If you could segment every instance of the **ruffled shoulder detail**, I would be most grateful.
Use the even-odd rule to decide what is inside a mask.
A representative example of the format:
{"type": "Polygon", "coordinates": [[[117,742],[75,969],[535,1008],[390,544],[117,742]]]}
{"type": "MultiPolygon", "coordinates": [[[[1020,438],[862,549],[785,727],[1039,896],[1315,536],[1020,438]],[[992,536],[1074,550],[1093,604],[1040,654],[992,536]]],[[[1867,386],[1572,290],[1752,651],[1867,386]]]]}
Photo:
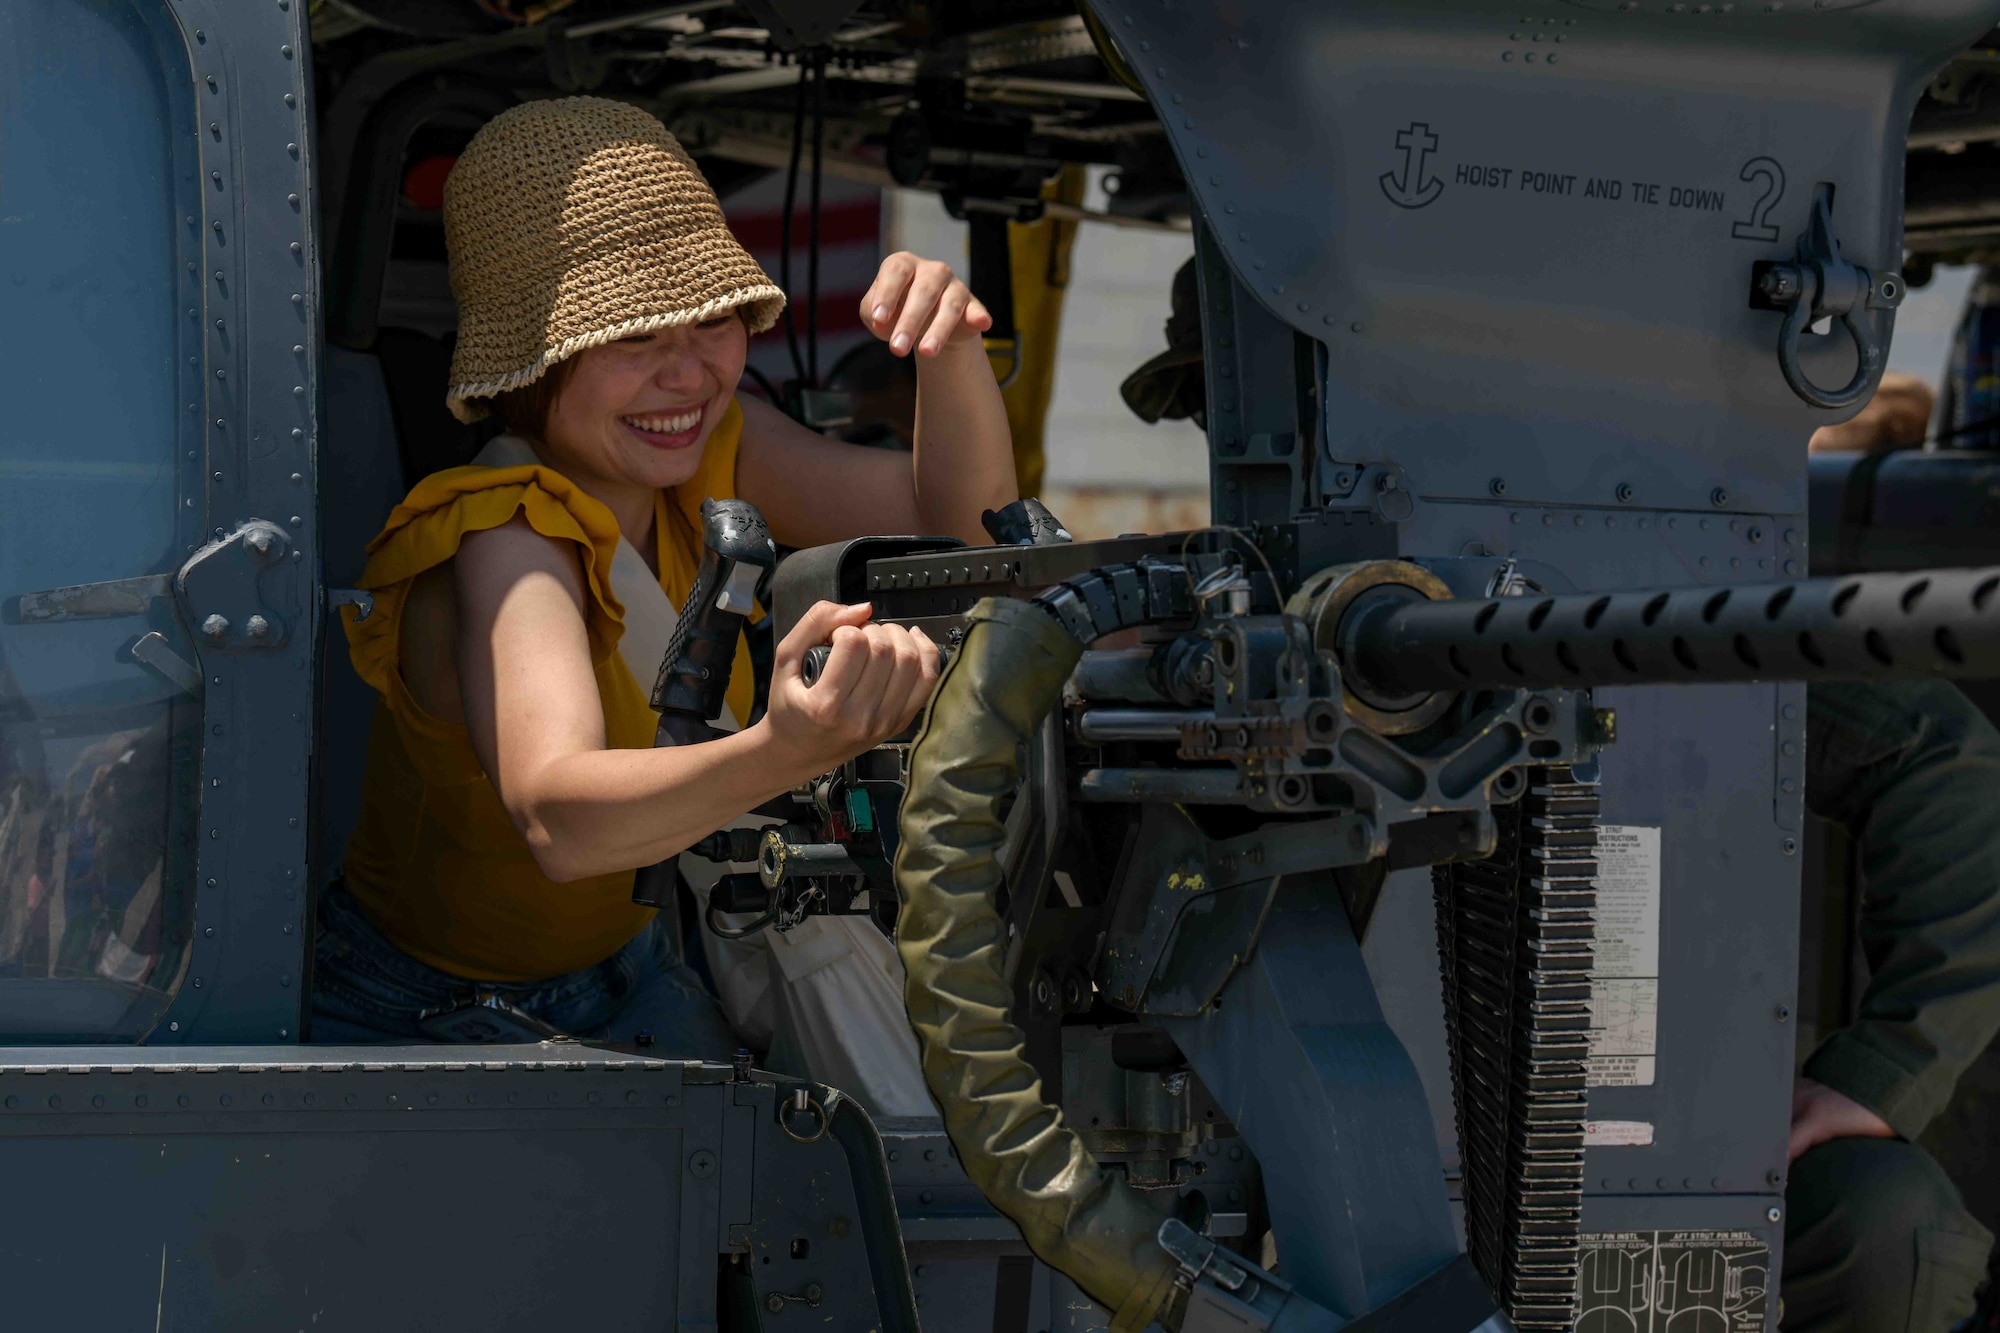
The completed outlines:
{"type": "Polygon", "coordinates": [[[401,728],[433,739],[458,738],[465,729],[425,713],[409,692],[400,671],[403,612],[416,578],[453,558],[467,534],[503,526],[519,514],[541,535],[576,545],[590,598],[586,626],[592,659],[601,662],[614,653],[624,630],[624,608],[610,586],[610,569],[620,538],[616,520],[608,509],[561,474],[541,465],[500,467],[466,466],[440,472],[420,480],[367,547],[369,559],[358,584],[375,596],[374,612],[362,621],[353,606],[341,608],[355,672],[382,697],[401,728]]]}

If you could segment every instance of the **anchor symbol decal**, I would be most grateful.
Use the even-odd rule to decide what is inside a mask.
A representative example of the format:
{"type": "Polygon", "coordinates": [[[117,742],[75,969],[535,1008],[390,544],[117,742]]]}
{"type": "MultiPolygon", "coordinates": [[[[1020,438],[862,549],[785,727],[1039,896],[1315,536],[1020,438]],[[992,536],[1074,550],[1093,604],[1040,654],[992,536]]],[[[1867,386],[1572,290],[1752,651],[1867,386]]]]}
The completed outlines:
{"type": "Polygon", "coordinates": [[[1404,157],[1400,171],[1383,173],[1378,179],[1385,197],[1396,206],[1407,209],[1422,208],[1435,201],[1442,192],[1444,182],[1437,176],[1424,177],[1428,157],[1438,146],[1439,140],[1426,123],[1416,122],[1396,134],[1395,142],[1404,157]]]}

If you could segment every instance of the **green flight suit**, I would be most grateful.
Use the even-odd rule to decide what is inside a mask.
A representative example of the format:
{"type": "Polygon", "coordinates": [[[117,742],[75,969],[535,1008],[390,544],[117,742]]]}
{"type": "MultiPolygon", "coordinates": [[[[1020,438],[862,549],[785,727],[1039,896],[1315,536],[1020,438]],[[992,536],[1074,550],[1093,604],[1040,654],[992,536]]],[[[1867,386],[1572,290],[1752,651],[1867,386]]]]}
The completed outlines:
{"type": "Polygon", "coordinates": [[[1842,1139],[1819,1145],[1791,1164],[1782,1283],[1785,1333],[1944,1333],[1971,1314],[1993,1237],[1972,1217],[1938,1162],[1914,1142],[1950,1099],[1960,1076],[2000,1033],[2000,734],[1957,688],[1943,681],[1818,684],[1809,688],[1806,803],[1814,813],[1845,826],[1858,845],[1863,886],[1859,939],[1870,971],[1857,1022],[1826,1037],[1806,1062],[1803,1073],[1874,1111],[1899,1133],[1899,1139],[1842,1139]]]}

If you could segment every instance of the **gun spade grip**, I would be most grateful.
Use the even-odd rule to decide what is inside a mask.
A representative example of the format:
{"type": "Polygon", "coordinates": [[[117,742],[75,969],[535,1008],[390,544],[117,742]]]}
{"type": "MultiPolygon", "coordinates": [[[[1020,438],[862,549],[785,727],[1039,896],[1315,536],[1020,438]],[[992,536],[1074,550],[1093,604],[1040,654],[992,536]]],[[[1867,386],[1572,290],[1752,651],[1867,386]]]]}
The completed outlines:
{"type": "MultiPolygon", "coordinates": [[[[716,736],[712,724],[724,707],[736,650],[754,588],[776,564],[776,549],[760,512],[746,501],[704,499],[701,508],[704,531],[703,552],[692,587],[678,619],[653,690],[651,704],[660,714],[655,747],[698,743],[716,736]]],[[[668,909],[671,921],[677,886],[674,859],[638,869],[632,899],[641,905],[668,909]]]]}
{"type": "Polygon", "coordinates": [[[776,564],[776,550],[760,512],[746,500],[707,500],[701,505],[704,533],[702,558],[661,667],[652,696],[652,706],[662,714],[660,743],[684,743],[722,713],[739,638],[755,587],[776,564]]]}

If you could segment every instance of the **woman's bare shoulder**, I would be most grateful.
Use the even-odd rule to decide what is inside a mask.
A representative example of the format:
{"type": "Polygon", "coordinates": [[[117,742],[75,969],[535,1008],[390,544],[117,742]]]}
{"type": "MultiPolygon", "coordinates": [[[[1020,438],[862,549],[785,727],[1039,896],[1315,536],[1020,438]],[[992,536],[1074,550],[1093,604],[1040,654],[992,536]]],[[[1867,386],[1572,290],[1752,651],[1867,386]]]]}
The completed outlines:
{"type": "Polygon", "coordinates": [[[468,533],[460,542],[456,558],[451,562],[459,595],[472,609],[499,600],[520,580],[537,575],[552,576],[572,593],[580,611],[584,593],[583,567],[574,541],[546,535],[535,529],[524,515],[518,514],[500,526],[468,533]]]}
{"type": "Polygon", "coordinates": [[[465,618],[491,626],[508,592],[527,579],[546,587],[551,581],[565,590],[580,619],[583,603],[583,574],[574,544],[539,533],[519,514],[504,525],[467,534],[453,557],[430,568],[413,581],[403,614],[398,650],[405,682],[417,704],[442,721],[462,724],[466,721],[458,658],[465,618]]]}

